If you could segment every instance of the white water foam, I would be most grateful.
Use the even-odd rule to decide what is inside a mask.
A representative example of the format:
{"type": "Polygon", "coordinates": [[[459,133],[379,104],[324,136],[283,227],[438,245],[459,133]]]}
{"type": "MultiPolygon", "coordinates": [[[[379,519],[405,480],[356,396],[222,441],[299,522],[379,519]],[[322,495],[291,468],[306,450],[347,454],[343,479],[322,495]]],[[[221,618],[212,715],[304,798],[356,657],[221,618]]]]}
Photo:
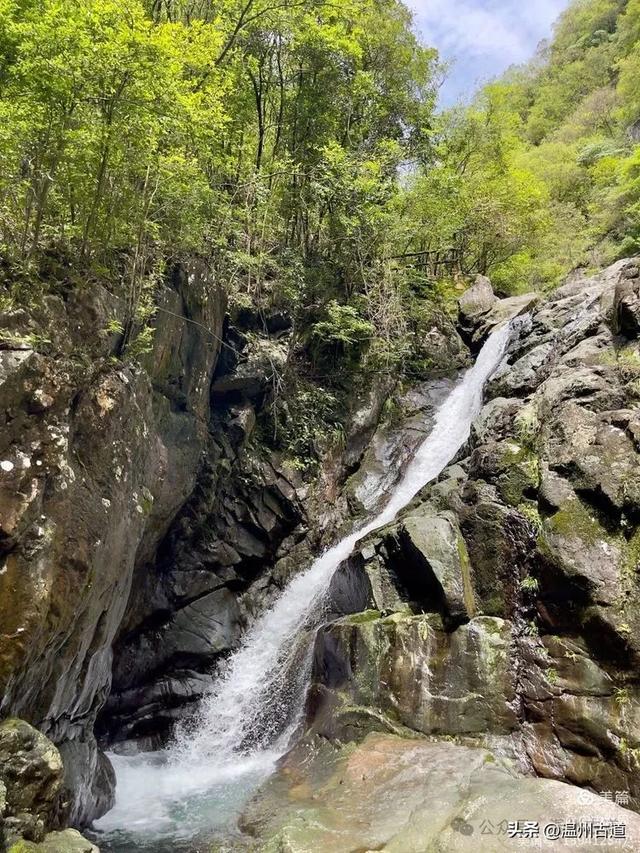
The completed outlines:
{"type": "Polygon", "coordinates": [[[169,831],[179,819],[179,804],[210,790],[212,798],[223,796],[225,789],[247,778],[253,788],[269,773],[286,748],[301,708],[307,679],[308,661],[291,668],[291,659],[301,634],[313,626],[312,614],[322,614],[323,601],[336,568],[350,555],[359,539],[391,522],[424,486],[440,474],[469,436],[471,425],[481,408],[483,387],[501,362],[511,334],[507,324],[491,335],[472,366],[439,408],[432,431],[419,448],[382,512],[321,555],[308,570],[294,578],[271,608],[253,624],[209,696],[203,700],[196,730],[181,733],[175,745],[163,755],[142,755],[131,758],[113,757],[118,783],[115,809],[97,823],[100,830],[169,831]],[[292,672],[297,689],[287,691],[292,672]]]}

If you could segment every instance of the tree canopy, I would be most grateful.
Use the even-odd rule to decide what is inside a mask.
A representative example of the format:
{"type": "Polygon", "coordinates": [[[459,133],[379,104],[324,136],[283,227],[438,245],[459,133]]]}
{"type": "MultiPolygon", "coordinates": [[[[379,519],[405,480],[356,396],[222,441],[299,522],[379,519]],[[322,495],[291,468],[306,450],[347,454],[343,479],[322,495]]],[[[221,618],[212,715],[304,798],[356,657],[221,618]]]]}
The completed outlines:
{"type": "Polygon", "coordinates": [[[510,69],[502,78],[485,86],[468,107],[456,108],[439,117],[434,134],[434,156],[421,170],[412,183],[406,201],[424,227],[412,242],[450,242],[459,245],[464,273],[487,272],[503,291],[552,286],[576,266],[597,268],[608,262],[640,250],[639,186],[640,96],[640,2],[636,0],[575,0],[558,20],[552,40],[542,45],[530,65],[510,69]]]}
{"type": "Polygon", "coordinates": [[[416,317],[447,295],[448,282],[459,288],[476,273],[487,273],[503,292],[551,286],[576,265],[595,267],[640,248],[640,0],[577,0],[563,14],[552,38],[530,63],[485,86],[469,105],[437,112],[438,57],[416,37],[409,10],[397,0],[0,0],[0,280],[8,303],[56,283],[103,281],[129,302],[132,326],[144,327],[153,312],[153,289],[167,264],[185,257],[204,257],[235,306],[288,312],[293,322],[292,347],[301,346],[319,371],[406,366],[416,317]]]}

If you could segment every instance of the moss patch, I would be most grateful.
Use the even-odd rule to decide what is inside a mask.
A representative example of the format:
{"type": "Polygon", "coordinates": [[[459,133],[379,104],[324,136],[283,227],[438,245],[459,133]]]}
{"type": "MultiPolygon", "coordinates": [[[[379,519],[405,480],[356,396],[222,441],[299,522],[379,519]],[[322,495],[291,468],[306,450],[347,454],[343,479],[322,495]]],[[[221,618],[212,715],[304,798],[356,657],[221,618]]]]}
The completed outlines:
{"type": "Polygon", "coordinates": [[[463,585],[463,594],[465,607],[470,618],[476,615],[476,607],[471,572],[471,565],[465,540],[461,535],[457,535],[457,540],[456,542],[463,585]]]}
{"type": "Polygon", "coordinates": [[[537,534],[541,532],[543,528],[542,518],[536,505],[531,502],[526,502],[518,505],[517,510],[528,522],[537,534]]]}
{"type": "Polygon", "coordinates": [[[627,577],[633,578],[636,574],[640,572],[640,530],[639,528],[625,545],[624,551],[623,572],[627,577]]]}
{"type": "Polygon", "coordinates": [[[503,498],[512,506],[518,506],[522,501],[524,492],[530,489],[538,489],[540,482],[540,466],[537,453],[528,446],[509,442],[499,461],[503,472],[499,478],[498,483],[503,498]]]}
{"type": "Polygon", "coordinates": [[[354,614],[353,614],[345,618],[345,623],[351,625],[355,625],[367,623],[379,620],[382,615],[380,611],[376,610],[369,610],[354,614]]]}
{"type": "Polygon", "coordinates": [[[538,414],[537,406],[532,402],[523,407],[516,416],[515,421],[516,434],[522,445],[532,452],[536,452],[536,444],[541,426],[538,414]]]}
{"type": "Polygon", "coordinates": [[[597,520],[580,500],[573,500],[567,502],[560,510],[547,521],[548,528],[554,534],[569,538],[578,538],[586,544],[593,545],[600,541],[609,541],[611,537],[597,520]]]}

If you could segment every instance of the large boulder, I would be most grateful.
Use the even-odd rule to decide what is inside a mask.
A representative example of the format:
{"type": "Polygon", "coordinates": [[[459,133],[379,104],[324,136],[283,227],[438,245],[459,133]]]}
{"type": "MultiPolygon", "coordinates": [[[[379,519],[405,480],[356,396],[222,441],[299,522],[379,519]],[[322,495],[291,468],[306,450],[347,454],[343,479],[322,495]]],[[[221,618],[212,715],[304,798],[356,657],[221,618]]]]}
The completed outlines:
{"type": "Polygon", "coordinates": [[[458,299],[458,324],[463,338],[474,351],[480,348],[493,329],[531,310],[539,300],[539,294],[529,293],[503,299],[499,299],[494,293],[490,281],[486,276],[478,275],[473,285],[458,299]]]}
{"type": "Polygon", "coordinates": [[[476,347],[484,342],[491,332],[496,328],[528,312],[538,303],[540,296],[536,293],[525,293],[517,296],[501,299],[494,303],[490,310],[481,316],[472,335],[472,344],[476,347]]]}
{"type": "Polygon", "coordinates": [[[421,309],[412,319],[412,357],[407,367],[413,376],[420,379],[452,376],[458,370],[469,365],[469,351],[448,313],[425,299],[421,304],[421,309]]]}
{"type": "Polygon", "coordinates": [[[435,615],[415,616],[399,613],[383,618],[375,610],[342,619],[319,629],[314,652],[313,683],[309,703],[309,718],[317,730],[333,738],[347,739],[359,736],[369,728],[383,727],[392,732],[395,724],[426,734],[508,733],[516,727],[517,721],[512,705],[515,695],[511,655],[511,624],[492,617],[480,617],[450,633],[445,631],[440,617],[435,615]]]}
{"type": "MultiPolygon", "coordinates": [[[[302,744],[286,757],[275,776],[266,783],[250,803],[241,820],[242,828],[256,839],[259,849],[268,853],[284,850],[294,853],[328,853],[351,850],[383,850],[398,853],[423,853],[430,850],[467,852],[530,849],[532,840],[560,850],[558,839],[570,838],[571,827],[599,825],[616,849],[637,849],[640,844],[640,817],[610,800],[556,781],[523,777],[511,763],[498,757],[491,751],[452,743],[406,740],[390,735],[372,734],[357,746],[336,747],[315,739],[302,744]]],[[[596,849],[594,839],[574,833],[571,849],[585,852],[596,849]]]]}
{"type": "Polygon", "coordinates": [[[476,610],[470,575],[469,558],[465,541],[461,534],[455,514],[449,511],[435,512],[425,503],[405,516],[397,529],[396,540],[408,563],[407,570],[417,575],[422,573],[425,587],[430,586],[442,603],[442,609],[449,622],[465,621],[474,616],[476,610]]]}
{"type": "Polygon", "coordinates": [[[498,298],[494,293],[490,280],[486,276],[478,275],[475,280],[473,285],[461,296],[458,302],[459,312],[461,319],[466,323],[476,323],[480,317],[490,311],[498,300],[498,298]]]}
{"type": "Polygon", "coordinates": [[[6,843],[21,837],[37,842],[42,840],[48,830],[59,827],[66,817],[68,806],[64,791],[63,766],[60,754],[54,745],[41,733],[21,719],[9,719],[0,723],[0,782],[2,789],[2,808],[0,812],[0,820],[6,843]]]}

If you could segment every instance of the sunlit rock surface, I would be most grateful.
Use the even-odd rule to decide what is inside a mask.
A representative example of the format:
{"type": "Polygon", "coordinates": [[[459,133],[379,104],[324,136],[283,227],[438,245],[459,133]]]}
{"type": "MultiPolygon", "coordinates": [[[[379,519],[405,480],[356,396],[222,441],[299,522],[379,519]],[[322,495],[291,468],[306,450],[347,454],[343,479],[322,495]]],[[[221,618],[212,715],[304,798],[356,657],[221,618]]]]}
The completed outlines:
{"type": "MultiPolygon", "coordinates": [[[[313,853],[381,849],[390,853],[422,853],[440,851],[496,851],[530,849],[532,837],[509,837],[509,825],[528,820],[532,831],[537,827],[539,844],[564,844],[557,840],[567,826],[599,824],[619,833],[614,849],[633,851],[640,845],[640,817],[607,799],[560,782],[522,776],[511,762],[496,757],[491,751],[447,742],[410,741],[390,735],[370,734],[358,745],[335,747],[320,739],[309,741],[288,756],[277,773],[260,791],[247,808],[240,823],[246,832],[261,839],[257,848],[268,853],[284,850],[294,853],[313,853]]],[[[573,840],[571,850],[590,851],[597,849],[592,839],[573,840]]]]}

